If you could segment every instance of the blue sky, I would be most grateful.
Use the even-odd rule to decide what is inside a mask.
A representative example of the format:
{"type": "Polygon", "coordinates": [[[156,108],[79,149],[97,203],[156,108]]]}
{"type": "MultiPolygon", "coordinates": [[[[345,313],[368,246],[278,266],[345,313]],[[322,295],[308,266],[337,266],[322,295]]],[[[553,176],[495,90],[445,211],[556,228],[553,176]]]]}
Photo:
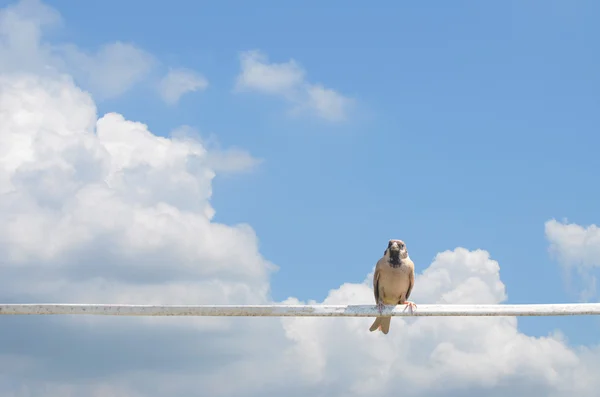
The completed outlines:
{"type": "MultiPolygon", "coordinates": [[[[255,303],[292,300],[340,303],[373,299],[370,286],[362,284],[392,237],[405,240],[419,276],[412,295],[417,304],[439,302],[450,296],[461,302],[498,302],[504,282],[509,303],[559,303],[580,301],[589,287],[588,301],[597,301],[594,277],[600,277],[600,213],[598,203],[600,73],[598,2],[520,1],[490,2],[378,2],[376,7],[357,2],[193,2],[24,0],[13,9],[0,0],[0,143],[8,149],[0,153],[0,268],[4,269],[0,300],[255,303]],[[188,70],[197,90],[185,93],[169,104],[156,85],[173,71],[188,70]],[[202,144],[166,139],[183,125],[196,130],[202,144]],[[494,266],[475,249],[486,250],[500,266],[499,279],[494,266]],[[72,75],[76,85],[60,78],[56,72],[72,75]],[[280,268],[269,277],[267,260],[280,268]],[[62,23],[51,24],[53,12],[61,15],[62,23]],[[126,120],[147,124],[147,130],[126,120]]],[[[201,388],[225,387],[220,377],[237,376],[239,390],[228,389],[220,395],[275,395],[295,384],[300,395],[380,394],[405,381],[419,395],[438,396],[435,383],[482,391],[527,395],[531,389],[595,396],[598,355],[578,347],[597,347],[598,320],[590,316],[510,319],[395,319],[387,339],[366,332],[360,318],[329,327],[321,320],[191,320],[179,323],[106,320],[10,319],[5,330],[10,350],[1,350],[0,369],[0,391],[25,385],[45,396],[47,378],[77,390],[80,376],[100,388],[123,381],[123,396],[170,396],[201,388]],[[424,384],[407,374],[393,375],[408,364],[432,375],[424,384]],[[72,341],[62,360],[49,348],[62,339],[72,341]],[[95,378],[96,364],[78,365],[94,354],[101,356],[102,377],[95,378]],[[558,329],[568,338],[568,342],[542,338],[558,329]],[[206,369],[216,350],[226,350],[211,370],[206,369]],[[20,347],[23,330],[37,343],[20,347]],[[243,379],[243,370],[270,374],[266,378],[256,374],[243,379]],[[109,360],[124,362],[119,370],[109,368],[109,360]],[[163,356],[182,365],[165,367],[163,356]],[[147,384],[138,374],[149,375],[157,384],[147,384]],[[351,365],[365,362],[373,373],[351,365]]]]}
{"type": "MultiPolygon", "coordinates": [[[[476,3],[464,1],[430,4],[383,1],[377,7],[339,1],[288,3],[222,1],[216,4],[187,1],[169,3],[107,0],[101,3],[49,1],[68,22],[56,37],[89,49],[114,40],[132,42],[173,65],[200,70],[211,82],[206,92],[185,96],[176,108],[168,107],[140,86],[118,99],[98,101],[99,113],[115,111],[148,124],[156,134],[165,134],[182,123],[198,128],[201,134],[215,134],[221,144],[243,147],[264,161],[255,173],[217,178],[214,185],[215,220],[226,223],[249,222],[259,235],[261,253],[280,267],[271,282],[273,298],[321,299],[340,282],[360,282],[378,258],[383,242],[393,237],[406,239],[418,271],[427,266],[438,252],[458,246],[487,249],[499,263],[510,303],[567,302],[578,299],[566,289],[561,270],[548,254],[548,244],[544,236],[544,222],[553,218],[587,224],[600,222],[597,209],[598,185],[594,182],[598,168],[600,83],[597,38],[600,32],[594,17],[600,10],[597,1],[476,3]],[[286,117],[281,101],[253,94],[233,95],[233,82],[239,68],[239,53],[253,48],[265,52],[271,62],[286,62],[292,57],[307,71],[307,78],[356,99],[357,108],[344,123],[329,123],[319,120],[286,117]]],[[[519,326],[528,333],[544,334],[558,323],[575,342],[593,341],[598,328],[593,318],[522,319],[519,326]],[[592,322],[592,329],[580,326],[592,322]]]]}

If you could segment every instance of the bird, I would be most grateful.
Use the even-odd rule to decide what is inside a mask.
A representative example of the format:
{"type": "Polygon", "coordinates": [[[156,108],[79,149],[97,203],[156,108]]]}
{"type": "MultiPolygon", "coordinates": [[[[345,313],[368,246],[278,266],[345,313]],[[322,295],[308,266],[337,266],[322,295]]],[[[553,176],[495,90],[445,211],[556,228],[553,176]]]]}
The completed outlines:
{"type": "MultiPolygon", "coordinates": [[[[412,309],[417,307],[415,303],[407,300],[413,289],[415,277],[414,274],[414,263],[409,257],[406,245],[403,240],[391,239],[383,255],[376,264],[373,279],[373,291],[378,311],[381,315],[385,305],[392,305],[405,304],[412,309]]],[[[378,316],[369,329],[371,332],[379,330],[384,334],[388,334],[391,320],[391,316],[378,316]]]]}

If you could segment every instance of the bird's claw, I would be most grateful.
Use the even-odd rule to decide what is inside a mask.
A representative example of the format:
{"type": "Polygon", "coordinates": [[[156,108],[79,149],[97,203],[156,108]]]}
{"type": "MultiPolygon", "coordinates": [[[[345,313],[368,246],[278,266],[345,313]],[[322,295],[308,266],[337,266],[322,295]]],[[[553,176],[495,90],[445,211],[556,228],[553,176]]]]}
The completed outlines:
{"type": "Polygon", "coordinates": [[[382,302],[378,302],[377,305],[377,310],[378,310],[381,315],[382,313],[384,308],[384,304],[382,302]]]}
{"type": "Polygon", "coordinates": [[[414,311],[412,310],[417,308],[417,305],[413,302],[409,301],[405,301],[405,305],[410,308],[411,313],[414,311]]]}

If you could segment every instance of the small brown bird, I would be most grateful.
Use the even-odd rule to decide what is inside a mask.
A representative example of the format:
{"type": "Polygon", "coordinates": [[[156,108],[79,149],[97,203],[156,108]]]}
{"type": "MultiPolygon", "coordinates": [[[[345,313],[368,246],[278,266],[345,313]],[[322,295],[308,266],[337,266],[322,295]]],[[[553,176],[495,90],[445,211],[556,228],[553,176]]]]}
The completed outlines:
{"type": "MultiPolygon", "coordinates": [[[[405,243],[401,240],[389,240],[388,246],[384,253],[383,257],[377,262],[373,279],[374,296],[380,315],[385,305],[389,305],[406,304],[411,309],[416,308],[416,304],[408,300],[414,285],[414,264],[410,258],[405,243]]],[[[375,320],[370,328],[371,332],[379,329],[386,335],[389,331],[391,316],[379,316],[375,320]]]]}

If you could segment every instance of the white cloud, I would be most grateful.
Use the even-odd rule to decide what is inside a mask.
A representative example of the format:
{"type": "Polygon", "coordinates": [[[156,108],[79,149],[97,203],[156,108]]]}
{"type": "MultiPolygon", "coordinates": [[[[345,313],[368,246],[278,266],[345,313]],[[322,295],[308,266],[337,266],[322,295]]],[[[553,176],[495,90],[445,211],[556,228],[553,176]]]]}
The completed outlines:
{"type": "Polygon", "coordinates": [[[596,276],[597,270],[600,266],[600,229],[595,225],[584,227],[573,223],[559,222],[553,219],[545,222],[545,233],[550,245],[550,251],[564,267],[569,281],[578,281],[571,279],[573,272],[579,276],[582,286],[578,287],[580,298],[583,300],[587,300],[596,294],[596,276]]]}
{"type": "Polygon", "coordinates": [[[121,95],[148,77],[156,61],[149,53],[129,43],[116,42],[101,47],[96,53],[89,54],[72,45],[58,47],[57,52],[61,53],[69,71],[78,79],[82,81],[95,95],[105,98],[114,97],[121,95]]]}
{"type": "Polygon", "coordinates": [[[308,95],[310,99],[307,103],[311,106],[318,115],[323,118],[332,121],[339,121],[345,118],[347,109],[350,104],[350,100],[344,97],[331,89],[327,89],[319,85],[308,86],[308,95]]]}
{"type": "Polygon", "coordinates": [[[37,0],[23,0],[0,10],[0,70],[5,72],[26,71],[47,74],[69,72],[82,84],[96,95],[103,98],[115,97],[122,94],[138,83],[146,79],[155,63],[154,58],[148,53],[131,44],[118,42],[105,45],[93,54],[83,51],[73,44],[54,44],[44,40],[44,35],[48,30],[60,28],[63,20],[57,11],[37,0]]]}
{"type": "Polygon", "coordinates": [[[252,170],[263,161],[254,157],[244,150],[237,148],[230,148],[222,151],[211,151],[207,156],[207,165],[209,166],[217,172],[228,173],[234,173],[252,170]]]}
{"type": "Polygon", "coordinates": [[[55,64],[59,61],[55,56],[50,45],[42,41],[42,36],[46,31],[60,27],[62,23],[61,15],[52,8],[41,3],[37,0],[23,0],[0,10],[0,71],[4,72],[11,71],[27,71],[41,73],[48,69],[50,64],[55,64]]]}
{"type": "MultiPolygon", "coordinates": [[[[52,43],[44,39],[45,34],[52,29],[59,29],[63,22],[59,12],[38,0],[23,0],[0,10],[0,72],[32,72],[48,75],[66,73],[72,75],[83,88],[92,92],[96,98],[105,99],[119,96],[152,77],[152,73],[160,63],[154,56],[133,44],[119,41],[102,45],[96,51],[87,51],[72,43],[52,43]]],[[[164,79],[157,83],[161,97],[170,104],[176,103],[181,95],[187,92],[203,89],[208,85],[207,80],[199,74],[186,69],[176,69],[169,72],[164,79]]]]}
{"type": "MultiPolygon", "coordinates": [[[[474,318],[466,317],[444,318],[393,318],[389,335],[372,334],[367,331],[371,319],[325,320],[321,319],[291,318],[283,320],[289,338],[297,342],[286,351],[300,362],[305,383],[327,385],[332,378],[338,380],[332,395],[365,395],[386,394],[399,389],[407,396],[455,395],[530,395],[529,390],[535,388],[543,395],[566,395],[569,391],[592,395],[595,382],[592,374],[598,367],[587,354],[572,350],[557,336],[538,338],[526,336],[518,331],[516,318],[506,317],[474,318]]],[[[417,276],[414,293],[414,302],[441,303],[500,303],[506,299],[504,286],[500,280],[498,263],[490,259],[488,252],[457,249],[438,254],[432,264],[417,276]]],[[[331,292],[323,303],[330,304],[364,303],[373,301],[370,276],[363,284],[346,284],[331,292]]]]}
{"type": "Polygon", "coordinates": [[[205,77],[191,70],[181,68],[179,69],[171,69],[159,84],[159,90],[162,97],[165,102],[172,105],[177,103],[184,94],[201,90],[205,90],[208,86],[208,82],[205,77]]]}
{"type": "Polygon", "coordinates": [[[278,64],[274,63],[269,64],[266,56],[258,51],[248,51],[242,53],[240,56],[242,70],[238,76],[236,85],[238,89],[247,89],[265,93],[282,95],[286,96],[289,95],[300,86],[304,84],[305,75],[304,71],[293,59],[286,63],[282,63],[278,64]]]}
{"type": "MultiPolygon", "coordinates": [[[[186,137],[161,138],[151,133],[147,126],[111,112],[97,119],[93,100],[65,77],[58,80],[30,75],[3,74],[0,78],[0,189],[0,263],[2,268],[1,295],[3,299],[35,301],[161,303],[268,303],[270,263],[259,254],[256,235],[248,225],[229,226],[212,222],[211,182],[216,172],[205,161],[210,152],[199,142],[186,137]]],[[[0,352],[0,388],[4,395],[57,396],[61,395],[170,396],[208,389],[215,396],[301,395],[356,396],[390,393],[401,389],[406,396],[481,395],[530,396],[533,390],[547,396],[594,396],[600,383],[595,374],[600,370],[598,348],[570,348],[558,333],[537,339],[518,332],[516,318],[393,318],[391,334],[368,333],[371,318],[335,319],[312,318],[256,319],[123,319],[58,317],[29,319],[30,323],[3,324],[4,347],[0,352]],[[68,342],[59,352],[48,347],[68,342]]],[[[459,248],[439,254],[417,277],[413,299],[418,303],[499,303],[507,299],[498,264],[484,251],[459,248]]],[[[347,283],[331,291],[323,304],[372,303],[371,274],[360,284],[347,283]]]]}
{"type": "Polygon", "coordinates": [[[236,173],[243,173],[253,171],[265,160],[253,156],[245,150],[235,147],[223,149],[218,141],[218,139],[213,133],[206,138],[201,137],[199,132],[191,126],[180,126],[171,132],[171,136],[179,140],[184,141],[200,142],[207,150],[204,164],[216,172],[221,174],[236,173]]]}
{"type": "MultiPolygon", "coordinates": [[[[267,265],[256,251],[254,233],[246,226],[228,227],[210,222],[214,212],[209,202],[214,171],[205,165],[209,154],[200,143],[158,137],[149,132],[144,124],[127,121],[120,114],[108,113],[96,121],[95,108],[91,98],[66,78],[56,81],[30,76],[3,75],[0,79],[1,125],[0,190],[3,194],[0,206],[2,256],[15,268],[32,266],[39,261],[58,264],[68,270],[77,265],[68,258],[80,251],[91,249],[97,236],[102,235],[103,256],[125,255],[138,260],[130,263],[130,270],[117,266],[108,273],[135,270],[160,274],[165,280],[200,276],[217,277],[226,273],[247,282],[229,287],[229,293],[251,301],[265,293],[267,265]],[[238,263],[232,262],[227,240],[234,241],[241,251],[234,255],[238,263]],[[248,280],[256,280],[256,284],[247,284],[248,280]],[[170,254],[163,252],[168,245],[170,254]]],[[[55,278],[46,273],[40,281],[48,294],[53,290],[64,297],[104,299],[99,290],[108,291],[113,298],[120,293],[126,298],[161,299],[148,286],[141,284],[130,286],[114,284],[103,286],[104,282],[95,278],[66,288],[70,280],[60,271],[55,278]]],[[[192,299],[209,295],[208,290],[221,283],[213,280],[209,285],[186,292],[188,281],[161,287],[164,292],[176,294],[180,287],[192,299]]],[[[16,289],[34,294],[41,286],[25,279],[5,286],[6,290],[16,289]]],[[[96,267],[91,258],[89,267],[71,270],[101,274],[103,270],[96,267]]],[[[232,155],[233,164],[239,161],[232,155]]],[[[111,266],[109,261],[102,266],[111,266]]]]}
{"type": "Polygon", "coordinates": [[[546,221],[545,228],[546,236],[550,243],[552,252],[558,255],[561,262],[567,266],[592,267],[600,267],[600,229],[596,225],[592,225],[585,227],[572,223],[562,223],[555,220],[546,221]]]}
{"type": "MultiPolygon", "coordinates": [[[[275,267],[259,255],[256,235],[248,225],[229,226],[212,222],[214,211],[209,202],[214,171],[210,164],[211,153],[198,140],[157,137],[144,124],[130,121],[113,112],[97,118],[93,99],[65,76],[59,78],[18,73],[1,73],[0,79],[0,266],[3,276],[0,280],[0,299],[26,301],[175,303],[266,303],[269,291],[268,275],[275,267]]],[[[172,363],[184,359],[189,361],[182,374],[197,366],[196,359],[213,347],[224,348],[222,354],[235,354],[240,347],[231,335],[241,321],[224,319],[141,319],[136,323],[109,319],[63,318],[56,322],[52,319],[34,319],[44,325],[25,328],[4,323],[3,337],[22,339],[28,331],[45,330],[37,336],[28,334],[29,343],[9,343],[10,347],[0,351],[0,394],[21,393],[28,395],[87,395],[106,392],[116,395],[148,395],[144,380],[135,376],[137,372],[150,373],[142,357],[105,368],[96,358],[110,351],[118,356],[121,350],[137,356],[151,345],[140,345],[137,341],[151,342],[152,349],[172,363]],[[67,334],[70,347],[60,349],[68,358],[59,364],[53,353],[47,356],[47,347],[56,345],[67,334]],[[99,371],[108,371],[109,382],[97,382],[88,378],[99,371]],[[78,355],[87,349],[93,350],[94,361],[84,360],[78,355]],[[218,341],[225,336],[229,349],[218,341]],[[197,354],[191,363],[189,351],[197,354]],[[83,331],[93,323],[93,331],[83,331]],[[101,348],[105,342],[113,348],[101,348]],[[209,345],[202,338],[211,338],[209,345]],[[122,341],[126,344],[114,350],[122,341]]],[[[220,159],[222,168],[239,170],[249,157],[245,151],[240,161],[234,153],[220,159]]],[[[167,389],[172,372],[159,370],[161,386],[156,390],[167,389]]],[[[254,340],[260,340],[263,324],[245,327],[254,340]]],[[[187,381],[195,380],[196,376],[187,375],[187,381]]]]}
{"type": "Polygon", "coordinates": [[[309,83],[306,79],[306,74],[302,67],[293,59],[285,63],[269,63],[267,56],[257,50],[243,52],[240,56],[241,70],[236,81],[236,91],[252,91],[282,97],[292,105],[291,113],[296,114],[307,112],[329,121],[341,121],[347,118],[348,112],[355,101],[331,89],[326,88],[319,84],[309,83]]]}

